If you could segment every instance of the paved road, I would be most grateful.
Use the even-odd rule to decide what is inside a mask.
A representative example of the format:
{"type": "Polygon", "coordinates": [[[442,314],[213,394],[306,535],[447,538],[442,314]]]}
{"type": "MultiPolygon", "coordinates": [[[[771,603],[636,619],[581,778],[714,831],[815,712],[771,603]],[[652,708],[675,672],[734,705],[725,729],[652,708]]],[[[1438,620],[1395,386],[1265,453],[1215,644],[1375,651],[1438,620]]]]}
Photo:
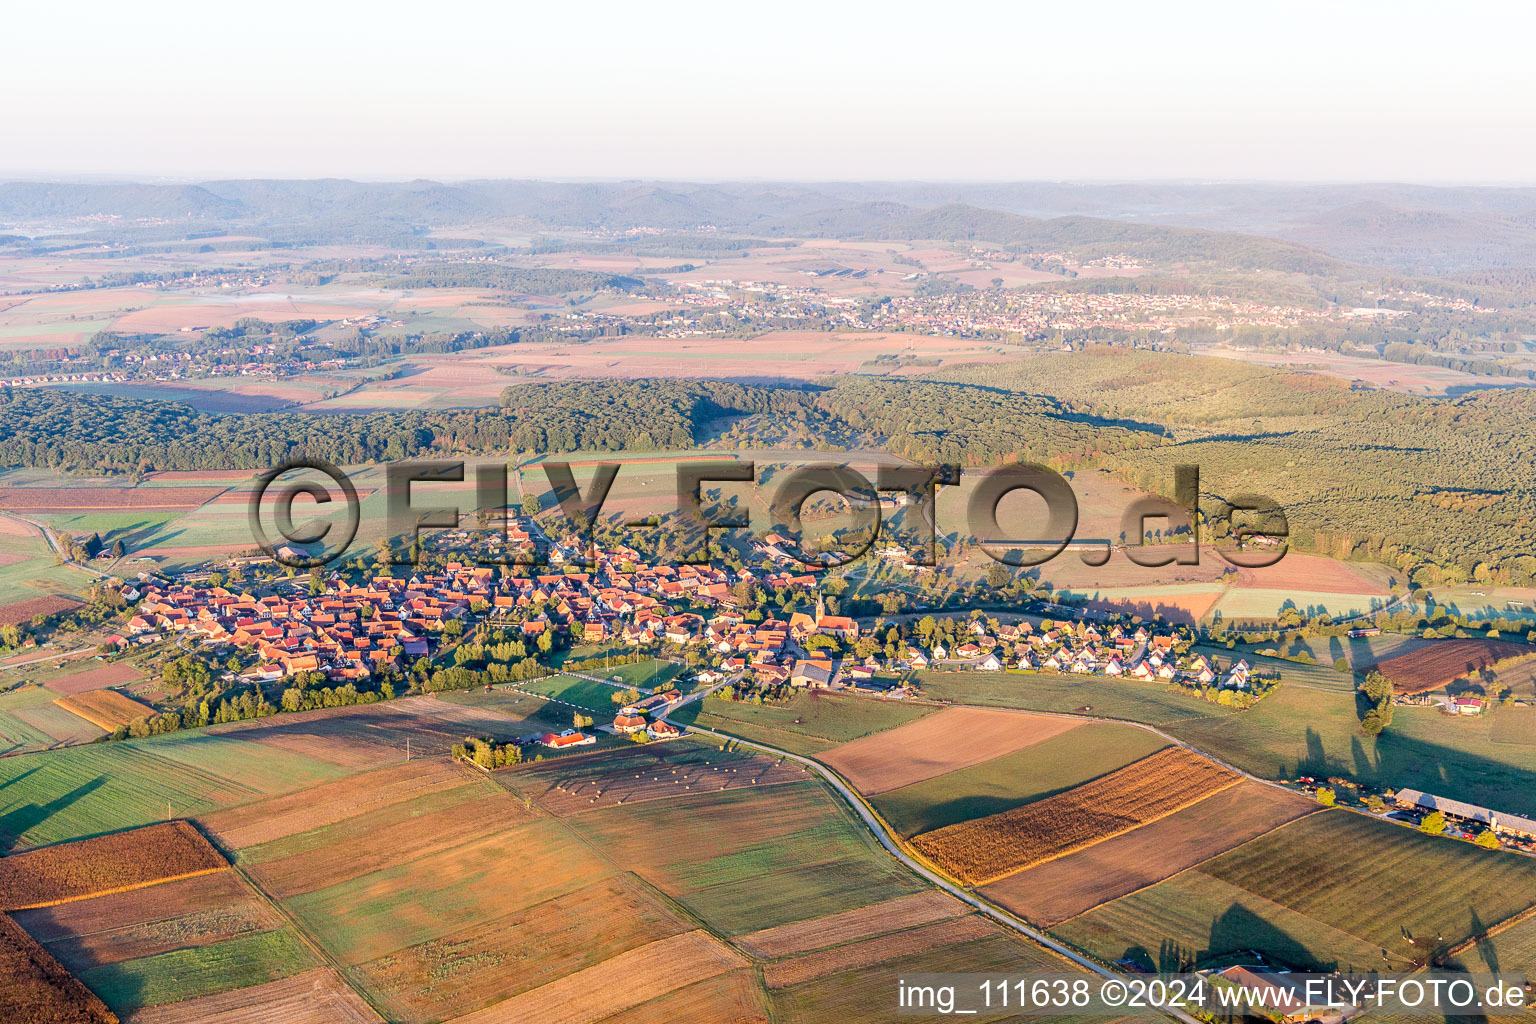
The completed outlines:
{"type": "MultiPolygon", "coordinates": [[[[1079,954],[1029,925],[943,878],[906,854],[870,809],[840,777],[817,761],[763,744],[691,725],[689,731],[746,746],[793,761],[816,773],[844,799],[870,830],[883,848],[904,865],[929,882],[996,921],[1093,973],[1106,979],[1125,980],[1126,976],[1114,972],[1079,954]]],[[[682,706],[726,684],[722,682],[709,690],[694,695],[658,715],[662,720],[682,706]]],[[[1186,1024],[1202,1024],[1197,1018],[1174,1008],[1164,1008],[1165,1012],[1186,1024]]]]}

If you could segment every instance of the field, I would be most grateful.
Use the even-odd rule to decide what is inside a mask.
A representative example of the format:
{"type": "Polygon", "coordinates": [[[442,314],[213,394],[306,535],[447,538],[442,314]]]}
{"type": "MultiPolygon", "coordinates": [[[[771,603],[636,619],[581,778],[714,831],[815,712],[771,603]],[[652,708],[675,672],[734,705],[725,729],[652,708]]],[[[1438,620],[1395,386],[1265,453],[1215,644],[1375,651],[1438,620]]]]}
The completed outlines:
{"type": "Polygon", "coordinates": [[[818,952],[805,954],[771,964],[764,968],[765,983],[770,990],[786,988],[850,970],[873,966],[904,956],[980,939],[998,934],[998,925],[978,914],[965,916],[914,927],[883,936],[856,941],[818,952]]]}
{"type": "Polygon", "coordinates": [[[1497,676],[1496,668],[1523,659],[1536,658],[1536,648],[1527,645],[1489,639],[1447,639],[1423,646],[1409,653],[1387,658],[1377,663],[1376,669],[1393,682],[1396,692],[1405,694],[1420,693],[1436,689],[1461,679],[1494,680],[1497,676]]]}
{"type": "Polygon", "coordinates": [[[549,697],[564,704],[593,711],[604,716],[611,716],[616,713],[620,705],[614,703],[612,697],[624,693],[622,689],[600,682],[568,675],[557,675],[514,684],[520,689],[549,697]]]}
{"type": "Polygon", "coordinates": [[[684,739],[661,744],[631,745],[592,755],[523,766],[496,774],[496,782],[536,801],[539,806],[558,816],[660,799],[677,800],[690,796],[754,786],[769,786],[806,780],[808,773],[799,765],[739,750],[724,751],[684,739]]]}
{"type": "Polygon", "coordinates": [[[54,705],[54,692],[41,686],[27,684],[0,694],[0,753],[7,754],[21,750],[49,748],[63,742],[85,742],[104,734],[102,730],[71,713],[54,705]]]}
{"type": "Polygon", "coordinates": [[[1055,929],[1061,937],[1111,959],[1131,953],[1150,965],[1171,957],[1199,962],[1243,950],[1256,950],[1275,961],[1296,967],[1381,969],[1384,949],[1394,969],[1410,969],[1433,949],[1450,947],[1524,910],[1535,900],[1536,864],[1515,854],[1487,851],[1337,808],[1301,818],[1170,879],[1090,911],[1055,929]]]}
{"type": "Polygon", "coordinates": [[[1159,751],[1169,744],[1160,736],[1135,726],[1107,723],[1085,723],[1082,727],[1003,756],[879,795],[871,801],[890,827],[904,837],[996,813],[1063,792],[1159,751]]]}
{"type": "Polygon", "coordinates": [[[121,1012],[148,1006],[171,1004],[287,977],[316,966],[313,954],[290,929],[280,929],[241,936],[204,946],[175,949],[163,953],[105,964],[83,971],[80,979],[114,1009],[121,1012]]]}
{"type": "Polygon", "coordinates": [[[274,981],[141,1010],[126,1017],[126,1024],[264,1024],[275,1021],[285,1024],[375,1024],[381,1019],[328,968],[317,968],[274,981]]]}
{"type": "MultiPolygon", "coordinates": [[[[1432,707],[1396,707],[1392,726],[1376,738],[1361,735],[1355,694],[1283,685],[1256,706],[1240,714],[1169,724],[1166,730],[1199,749],[1260,777],[1285,780],[1304,775],[1341,776],[1383,788],[1411,787],[1516,814],[1536,815],[1536,744],[1500,742],[1494,731],[1507,713],[1519,718],[1521,708],[1500,707],[1480,716],[1449,716],[1432,707]]],[[[1504,727],[1499,735],[1508,737],[1510,730],[1504,727]]]]}
{"type": "Polygon", "coordinates": [[[92,745],[0,758],[0,845],[28,847],[96,835],[203,812],[309,786],[343,774],[335,765],[278,749],[268,749],[254,759],[247,744],[195,731],[144,740],[92,745]]]}
{"type": "Polygon", "coordinates": [[[138,681],[143,676],[133,665],[123,662],[119,662],[89,667],[80,671],[70,672],[47,679],[44,685],[56,695],[70,696],[109,687],[119,686],[138,681]]]}
{"type": "Polygon", "coordinates": [[[139,719],[154,715],[154,709],[116,690],[108,689],[97,689],[57,698],[54,703],[106,731],[110,731],[139,719]]]}
{"type": "Polygon", "coordinates": [[[639,947],[475,1013],[458,1018],[454,1024],[503,1024],[508,1021],[558,1021],[562,1024],[586,1024],[661,997],[692,982],[716,976],[746,964],[740,954],[701,931],[692,931],[639,947]]]}
{"type": "Polygon", "coordinates": [[[62,487],[42,488],[0,487],[0,509],[28,512],[47,512],[93,510],[171,510],[196,508],[223,493],[224,487],[62,487]]]}
{"type": "Polygon", "coordinates": [[[1168,725],[1188,720],[1229,716],[1232,710],[1198,699],[1180,690],[1160,684],[1051,673],[982,672],[921,672],[918,679],[927,697],[942,701],[1062,713],[1077,713],[1156,725],[1168,725]]]}
{"type": "Polygon", "coordinates": [[[926,891],[820,918],[783,925],[737,937],[735,944],[756,956],[766,959],[778,958],[843,944],[858,939],[927,924],[969,913],[970,908],[947,894],[936,891],[926,891]]]}
{"type": "Polygon", "coordinates": [[[897,866],[846,808],[817,781],[707,793],[681,801],[656,801],[608,808],[566,819],[577,834],[678,902],[719,933],[737,935],[853,909],[926,889],[915,877],[897,866]]]}
{"type": "Polygon", "coordinates": [[[229,865],[193,827],[186,822],[176,821],[76,842],[42,848],[0,859],[0,909],[11,911],[49,906],[220,870],[229,865]]]}
{"type": "Polygon", "coordinates": [[[754,705],[708,698],[687,706],[671,718],[678,723],[723,732],[799,754],[813,754],[864,736],[901,726],[935,712],[932,707],[885,700],[833,695],[812,691],[797,694],[784,704],[754,705]]]}
{"type": "Polygon", "coordinates": [[[953,707],[900,727],[840,745],[822,753],[819,759],[837,771],[865,795],[873,796],[965,768],[1061,735],[1083,724],[1078,720],[1013,712],[953,707]]]}
{"type": "Polygon", "coordinates": [[[1239,777],[1205,759],[1178,748],[1169,748],[1065,793],[984,818],[963,822],[914,837],[912,846],[941,869],[973,885],[986,885],[1029,866],[1059,857],[1161,818],[1239,782],[1239,777]]]}
{"type": "Polygon", "coordinates": [[[1302,815],[1316,811],[1319,806],[1306,797],[1247,780],[1152,823],[1049,862],[1031,867],[986,887],[984,895],[1039,926],[1052,926],[1101,904],[1136,891],[1218,855],[1302,815]]]}
{"type": "Polygon", "coordinates": [[[81,602],[61,596],[53,595],[7,604],[0,608],[0,625],[28,625],[38,616],[51,616],[69,612],[81,606],[81,602]]]}
{"type": "Polygon", "coordinates": [[[68,972],[5,914],[0,913],[0,975],[7,980],[0,988],[0,1019],[26,1024],[115,1024],[117,1019],[107,1008],[105,1004],[68,972]]]}
{"type": "Polygon", "coordinates": [[[276,797],[200,816],[201,825],[222,844],[231,849],[242,849],[268,843],[327,826],[353,816],[464,785],[464,771],[446,758],[425,758],[315,786],[298,793],[276,797]]]}

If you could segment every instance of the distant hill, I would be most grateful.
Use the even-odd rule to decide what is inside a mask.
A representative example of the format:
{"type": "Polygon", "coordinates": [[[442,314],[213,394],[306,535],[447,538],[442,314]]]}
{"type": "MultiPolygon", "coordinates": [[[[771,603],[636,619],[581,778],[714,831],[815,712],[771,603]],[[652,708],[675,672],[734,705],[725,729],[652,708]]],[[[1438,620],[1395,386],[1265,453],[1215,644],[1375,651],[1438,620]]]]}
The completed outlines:
{"type": "Polygon", "coordinates": [[[1418,274],[1468,273],[1496,268],[1536,267],[1536,188],[1449,188],[1388,184],[1328,185],[1134,183],[755,183],[486,181],[365,183],[339,179],[287,180],[249,179],[198,183],[0,182],[0,227],[7,223],[91,228],[117,239],[145,222],[195,229],[223,225],[252,229],[275,242],[402,241],[473,223],[505,220],[536,231],[649,228],[698,234],[972,240],[1084,253],[1126,251],[1156,260],[1327,274],[1341,270],[1336,260],[1418,274]]]}

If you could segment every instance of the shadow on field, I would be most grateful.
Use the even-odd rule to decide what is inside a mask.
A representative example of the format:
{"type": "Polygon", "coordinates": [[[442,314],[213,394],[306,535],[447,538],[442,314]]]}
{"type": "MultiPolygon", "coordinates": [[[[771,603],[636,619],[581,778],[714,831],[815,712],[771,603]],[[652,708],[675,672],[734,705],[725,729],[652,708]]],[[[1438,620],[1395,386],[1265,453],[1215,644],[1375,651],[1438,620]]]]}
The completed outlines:
{"type": "MultiPolygon", "coordinates": [[[[45,804],[28,803],[0,816],[0,853],[8,853],[24,835],[105,784],[107,776],[98,776],[90,781],[85,783],[45,804]]],[[[37,769],[32,769],[7,783],[7,788],[37,769]]]]}

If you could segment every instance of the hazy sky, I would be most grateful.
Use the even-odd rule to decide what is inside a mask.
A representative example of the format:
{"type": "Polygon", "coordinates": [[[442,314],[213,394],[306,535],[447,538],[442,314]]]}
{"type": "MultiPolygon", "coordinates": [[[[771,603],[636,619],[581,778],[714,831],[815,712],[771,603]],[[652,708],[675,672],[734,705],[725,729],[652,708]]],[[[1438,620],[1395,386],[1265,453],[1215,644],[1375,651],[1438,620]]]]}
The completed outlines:
{"type": "Polygon", "coordinates": [[[0,174],[126,174],[189,177],[244,176],[898,179],[1347,179],[1536,182],[1536,4],[1414,2],[1156,3],[763,3],[326,3],[119,3],[9,4],[0,92],[0,174]]]}

